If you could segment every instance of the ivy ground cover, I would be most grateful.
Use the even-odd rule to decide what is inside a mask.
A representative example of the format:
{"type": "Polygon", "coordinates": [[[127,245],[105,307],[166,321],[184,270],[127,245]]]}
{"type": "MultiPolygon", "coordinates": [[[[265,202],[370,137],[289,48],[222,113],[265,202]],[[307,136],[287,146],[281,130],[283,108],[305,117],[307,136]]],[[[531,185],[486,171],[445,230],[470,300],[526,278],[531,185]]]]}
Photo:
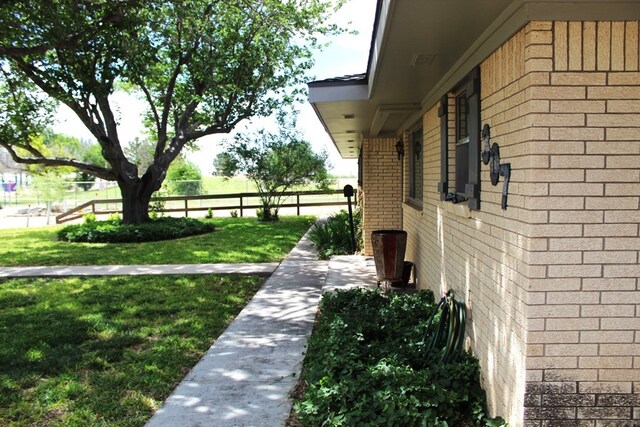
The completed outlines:
{"type": "Polygon", "coordinates": [[[432,318],[436,306],[431,292],[397,295],[386,295],[376,291],[350,290],[325,294],[321,302],[316,325],[308,346],[300,385],[290,425],[315,426],[497,426],[505,424],[500,418],[492,419],[486,415],[485,394],[481,386],[478,361],[466,352],[455,361],[443,362],[440,354],[429,349],[432,332],[427,332],[429,322],[439,322],[438,314],[432,318]]]}

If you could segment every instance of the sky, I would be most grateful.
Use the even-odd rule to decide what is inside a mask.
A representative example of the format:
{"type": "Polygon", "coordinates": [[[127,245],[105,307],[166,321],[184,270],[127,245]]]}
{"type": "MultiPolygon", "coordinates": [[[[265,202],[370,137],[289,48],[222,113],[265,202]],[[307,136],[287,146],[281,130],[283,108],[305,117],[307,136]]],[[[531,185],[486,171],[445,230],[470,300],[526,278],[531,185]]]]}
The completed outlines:
{"type": "MultiPolygon", "coordinates": [[[[315,64],[310,72],[309,81],[365,72],[366,71],[375,11],[376,0],[349,0],[333,17],[331,22],[349,30],[349,32],[326,40],[331,44],[315,55],[315,64]]],[[[306,102],[297,106],[299,112],[298,127],[312,145],[315,152],[326,151],[331,165],[330,172],[342,176],[354,176],[358,173],[356,160],[343,160],[340,156],[309,103],[306,102]]],[[[120,119],[119,134],[122,141],[127,142],[144,134],[140,113],[144,110],[144,104],[133,96],[120,92],[112,94],[112,102],[120,119]]],[[[224,139],[233,139],[232,134],[205,137],[198,141],[199,151],[187,153],[187,157],[199,166],[203,174],[210,174],[213,169],[212,165],[214,157],[222,150],[221,144],[224,139]]],[[[93,139],[92,135],[67,107],[62,106],[57,115],[57,122],[54,126],[54,131],[83,139],[93,139]]]]}

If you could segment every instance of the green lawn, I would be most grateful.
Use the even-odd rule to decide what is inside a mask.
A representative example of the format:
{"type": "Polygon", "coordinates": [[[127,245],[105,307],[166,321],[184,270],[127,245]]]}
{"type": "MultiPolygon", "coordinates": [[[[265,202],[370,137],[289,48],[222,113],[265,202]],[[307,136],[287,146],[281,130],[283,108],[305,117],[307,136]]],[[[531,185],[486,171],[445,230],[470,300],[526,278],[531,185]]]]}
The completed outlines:
{"type": "MultiPolygon", "coordinates": [[[[244,176],[238,176],[227,179],[220,176],[205,176],[202,180],[202,194],[227,194],[253,192],[257,191],[255,185],[244,176]]],[[[78,187],[73,187],[69,190],[65,192],[65,198],[69,206],[75,206],[96,199],[121,199],[121,194],[119,188],[113,183],[109,183],[108,187],[92,189],[85,191],[78,187]]],[[[44,205],[31,187],[23,186],[18,186],[15,193],[6,193],[4,199],[0,199],[0,204],[14,205],[18,204],[23,205],[44,205]]],[[[357,178],[353,177],[334,177],[335,182],[330,188],[342,189],[345,184],[349,183],[355,187],[357,178]]],[[[307,186],[302,188],[296,188],[296,190],[315,190],[316,186],[307,186]]],[[[165,196],[169,195],[166,186],[159,192],[165,196]]]]}
{"type": "Polygon", "coordinates": [[[211,220],[217,227],[213,233],[181,239],[148,243],[106,244],[71,243],[57,241],[56,234],[58,227],[0,230],[0,266],[84,265],[180,264],[209,263],[272,262],[282,260],[315,220],[311,215],[300,217],[283,217],[280,221],[272,223],[258,223],[255,218],[216,218],[211,220]]]}
{"type": "MultiPolygon", "coordinates": [[[[236,275],[136,276],[57,278],[0,279],[0,425],[29,426],[33,425],[64,426],[108,425],[142,426],[260,287],[264,278],[236,275]]],[[[258,223],[255,218],[219,218],[210,220],[216,225],[216,231],[209,234],[168,241],[126,244],[91,244],[59,242],[56,238],[58,227],[0,230],[0,264],[4,266],[144,264],[268,262],[282,260],[314,221],[314,217],[284,217],[276,223],[258,223]]]]}
{"type": "MultiPolygon", "coordinates": [[[[170,276],[31,279],[0,280],[0,416],[0,426],[94,426],[99,425],[142,426],[258,289],[263,279],[254,277],[205,275],[201,276],[170,276]]],[[[46,239],[47,234],[40,230],[38,240],[46,239]]]]}

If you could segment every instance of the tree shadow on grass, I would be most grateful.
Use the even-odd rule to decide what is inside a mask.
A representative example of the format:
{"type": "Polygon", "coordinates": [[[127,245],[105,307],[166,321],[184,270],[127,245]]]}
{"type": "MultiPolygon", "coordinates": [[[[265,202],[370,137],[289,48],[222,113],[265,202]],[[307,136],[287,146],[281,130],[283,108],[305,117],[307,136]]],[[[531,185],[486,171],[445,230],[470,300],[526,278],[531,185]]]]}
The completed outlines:
{"type": "Polygon", "coordinates": [[[262,281],[244,276],[129,277],[117,276],[108,278],[24,279],[0,281],[0,374],[0,424],[95,425],[99,424],[142,425],[167,395],[258,288],[262,281]]]}

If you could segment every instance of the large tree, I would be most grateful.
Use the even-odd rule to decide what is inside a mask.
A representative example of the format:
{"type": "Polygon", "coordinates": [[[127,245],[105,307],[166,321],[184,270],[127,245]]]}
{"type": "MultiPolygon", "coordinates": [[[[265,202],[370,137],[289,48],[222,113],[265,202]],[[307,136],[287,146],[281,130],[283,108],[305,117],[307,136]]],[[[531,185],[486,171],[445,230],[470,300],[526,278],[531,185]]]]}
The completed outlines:
{"type": "Polygon", "coordinates": [[[262,205],[262,219],[266,221],[277,220],[279,208],[285,192],[292,188],[313,184],[325,189],[329,183],[329,177],[327,169],[327,156],[325,152],[319,153],[313,152],[311,145],[295,127],[295,116],[291,117],[280,115],[278,119],[278,128],[275,132],[263,128],[251,131],[236,133],[233,142],[226,142],[227,150],[219,154],[214,161],[219,168],[219,173],[228,178],[242,172],[256,185],[262,205]]]}
{"type": "Polygon", "coordinates": [[[268,115],[277,107],[292,100],[300,93],[317,35],[335,32],[335,27],[325,24],[329,16],[342,2],[319,0],[65,0],[39,1],[9,0],[0,5],[0,123],[0,143],[16,162],[52,166],[70,166],[104,179],[116,181],[122,193],[124,223],[135,223],[147,220],[151,194],[160,188],[168,167],[187,145],[206,135],[230,132],[241,120],[257,115],[268,115]],[[74,158],[48,156],[33,143],[35,136],[47,125],[57,102],[67,105],[95,137],[108,164],[104,166],[74,158]],[[118,117],[110,97],[118,87],[141,96],[147,103],[145,122],[155,143],[153,162],[143,171],[126,155],[118,133],[118,117]]]}

